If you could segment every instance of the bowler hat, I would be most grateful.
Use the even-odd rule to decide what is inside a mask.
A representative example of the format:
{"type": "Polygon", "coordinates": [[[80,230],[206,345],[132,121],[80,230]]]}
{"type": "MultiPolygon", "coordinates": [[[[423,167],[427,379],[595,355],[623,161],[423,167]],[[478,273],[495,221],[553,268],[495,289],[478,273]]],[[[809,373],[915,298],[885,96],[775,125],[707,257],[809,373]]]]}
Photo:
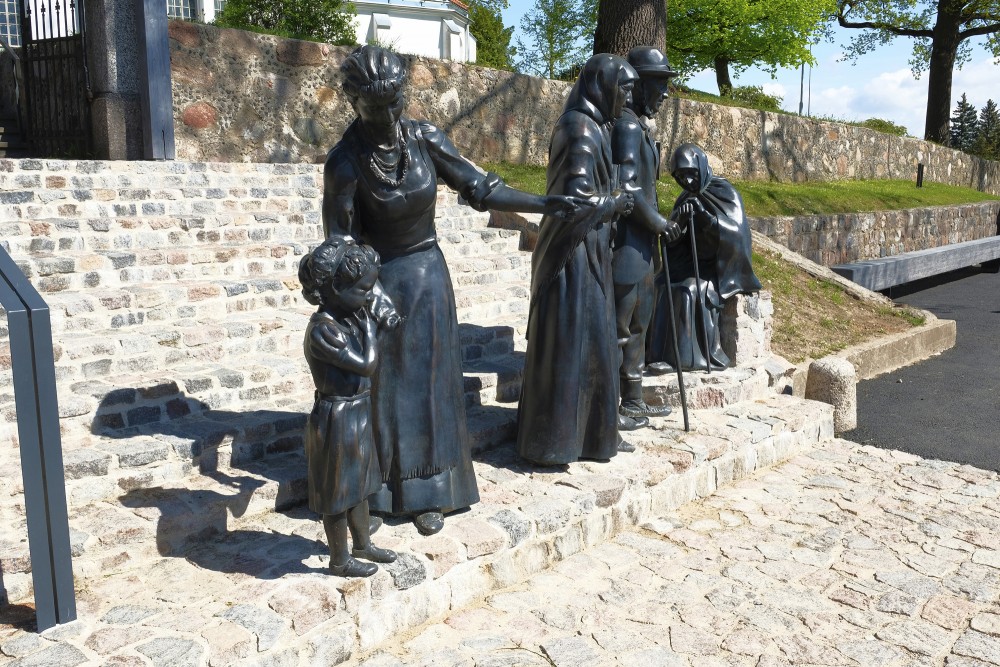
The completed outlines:
{"type": "Polygon", "coordinates": [[[657,77],[670,78],[679,74],[669,66],[666,56],[658,48],[647,46],[640,46],[632,49],[627,55],[627,59],[641,77],[657,77]]]}

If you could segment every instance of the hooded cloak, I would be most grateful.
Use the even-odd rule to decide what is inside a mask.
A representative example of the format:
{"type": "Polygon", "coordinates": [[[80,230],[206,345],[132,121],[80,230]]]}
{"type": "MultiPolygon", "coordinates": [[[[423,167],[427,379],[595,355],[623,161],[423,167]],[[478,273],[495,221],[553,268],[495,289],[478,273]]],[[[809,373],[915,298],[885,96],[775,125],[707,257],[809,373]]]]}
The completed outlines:
{"type": "MultiPolygon", "coordinates": [[[[674,291],[675,320],[682,367],[687,370],[704,369],[710,357],[714,368],[726,368],[731,361],[721,348],[721,336],[718,330],[718,315],[727,299],[738,293],[748,294],[761,290],[761,285],[751,266],[751,232],[746,219],[742,198],[729,181],[713,175],[707,157],[701,148],[693,144],[681,144],[671,156],[670,171],[676,178],[681,169],[697,169],[699,177],[699,192],[684,191],[675,201],[675,213],[686,202],[696,200],[703,209],[695,214],[694,224],[697,258],[692,254],[690,238],[686,234],[667,249],[671,285],[674,291]],[[695,260],[700,280],[701,298],[695,287],[695,260]],[[708,304],[708,312],[700,312],[699,297],[708,304]],[[708,334],[709,350],[704,350],[704,333],[708,334]]],[[[672,336],[664,284],[658,283],[655,311],[647,346],[647,363],[665,361],[673,365],[672,336]]],[[[677,220],[685,226],[688,220],[677,220]]]]}
{"type": "Polygon", "coordinates": [[[553,131],[547,175],[547,195],[569,195],[591,199],[595,203],[580,220],[568,224],[552,216],[543,216],[532,261],[532,282],[526,358],[518,425],[518,451],[523,457],[540,464],[552,465],[572,462],[581,457],[607,459],[616,454],[618,441],[617,422],[619,356],[616,339],[611,271],[615,181],[610,140],[611,127],[626,101],[620,86],[639,77],[623,58],[607,54],[596,54],[586,64],[553,131]]]}

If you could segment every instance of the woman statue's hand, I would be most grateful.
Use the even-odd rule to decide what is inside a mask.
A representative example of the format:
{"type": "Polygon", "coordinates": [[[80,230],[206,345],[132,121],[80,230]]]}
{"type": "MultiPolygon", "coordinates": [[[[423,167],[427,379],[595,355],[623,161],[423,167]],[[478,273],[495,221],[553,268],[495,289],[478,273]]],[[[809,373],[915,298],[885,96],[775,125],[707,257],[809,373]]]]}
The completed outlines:
{"type": "Polygon", "coordinates": [[[630,193],[616,190],[612,195],[615,203],[615,212],[620,216],[627,216],[631,214],[634,206],[634,196],[630,193]]]}
{"type": "Polygon", "coordinates": [[[594,203],[588,200],[575,197],[560,195],[551,195],[545,197],[545,207],[543,213],[554,217],[564,222],[573,222],[581,216],[585,210],[594,206],[594,203]]]}
{"type": "Polygon", "coordinates": [[[662,233],[667,244],[672,243],[678,239],[686,230],[686,229],[673,220],[668,220],[663,232],[662,233]]]}

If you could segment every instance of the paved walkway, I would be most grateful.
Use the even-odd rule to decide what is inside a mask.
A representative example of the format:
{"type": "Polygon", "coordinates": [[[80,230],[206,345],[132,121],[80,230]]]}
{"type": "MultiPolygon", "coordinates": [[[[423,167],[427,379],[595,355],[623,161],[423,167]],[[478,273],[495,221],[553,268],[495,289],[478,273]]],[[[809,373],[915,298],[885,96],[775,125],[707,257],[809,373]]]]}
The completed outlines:
{"type": "Polygon", "coordinates": [[[833,439],[778,466],[720,490],[717,494],[576,555],[520,585],[493,594],[441,622],[424,625],[371,655],[354,657],[366,667],[417,665],[485,667],[516,665],[596,666],[614,664],[670,667],[826,665],[983,667],[1000,663],[1000,476],[976,469],[833,439]]]}
{"type": "Polygon", "coordinates": [[[858,385],[858,428],[845,436],[857,442],[906,451],[927,457],[971,464],[985,469],[1000,470],[1000,449],[996,446],[1000,432],[1000,300],[1000,275],[972,268],[908,285],[903,293],[898,287],[892,295],[895,301],[927,309],[942,319],[951,319],[957,322],[956,346],[938,356],[858,385]]]}

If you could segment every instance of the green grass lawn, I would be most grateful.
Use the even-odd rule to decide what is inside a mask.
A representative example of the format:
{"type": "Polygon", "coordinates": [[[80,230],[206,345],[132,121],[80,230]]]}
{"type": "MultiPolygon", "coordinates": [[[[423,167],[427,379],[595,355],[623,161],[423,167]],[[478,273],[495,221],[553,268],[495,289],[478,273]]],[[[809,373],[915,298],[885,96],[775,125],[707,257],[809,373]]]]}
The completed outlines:
{"type": "MultiPolygon", "coordinates": [[[[844,181],[804,183],[784,183],[757,181],[733,181],[745,201],[748,216],[800,215],[889,210],[970,203],[1000,199],[999,197],[968,188],[944,185],[925,181],[924,187],[918,189],[912,181],[890,180],[869,181],[854,180],[844,181]]],[[[499,173],[510,185],[530,192],[545,193],[545,167],[503,164],[483,164],[483,168],[499,173]]],[[[668,177],[657,185],[661,211],[666,215],[672,208],[673,201],[680,193],[680,188],[668,177]]]]}

